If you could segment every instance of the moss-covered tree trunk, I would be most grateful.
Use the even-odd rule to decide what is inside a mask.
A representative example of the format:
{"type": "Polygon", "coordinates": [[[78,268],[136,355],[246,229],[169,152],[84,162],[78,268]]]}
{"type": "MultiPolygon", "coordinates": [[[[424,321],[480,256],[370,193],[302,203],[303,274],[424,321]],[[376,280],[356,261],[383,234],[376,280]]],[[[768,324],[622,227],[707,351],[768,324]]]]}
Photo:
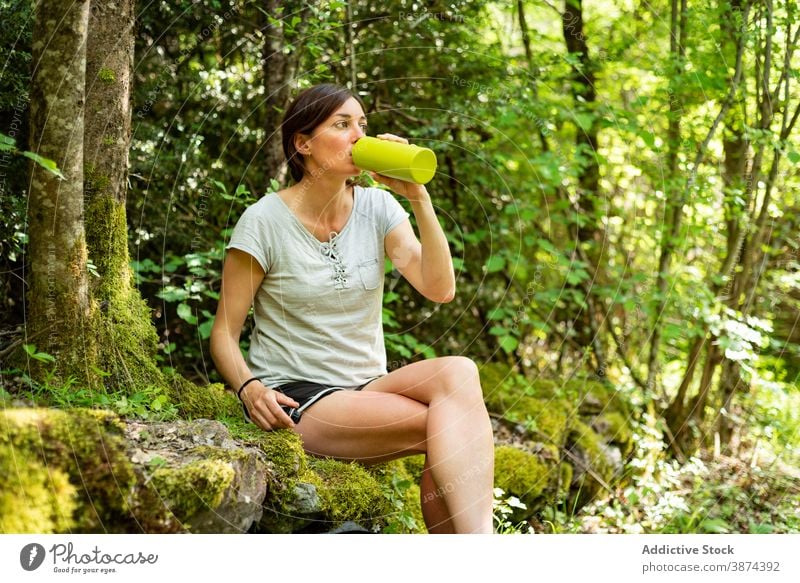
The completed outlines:
{"type": "MultiPolygon", "coordinates": [[[[92,382],[94,378],[95,342],[92,330],[93,310],[88,281],[86,244],[83,217],[83,161],[84,97],[89,0],[55,0],[36,4],[32,46],[33,68],[30,109],[30,150],[41,156],[54,160],[64,175],[63,180],[32,164],[29,201],[29,275],[27,341],[56,357],[55,366],[60,377],[74,376],[79,382],[92,382]]],[[[34,378],[43,372],[33,370],[34,378]]]]}
{"type": "Polygon", "coordinates": [[[127,243],[126,198],[131,132],[131,84],[134,55],[134,0],[92,0],[87,46],[86,89],[86,109],[84,139],[86,222],[86,233],[89,256],[98,276],[92,278],[90,292],[99,307],[98,332],[102,368],[111,375],[106,378],[106,385],[125,387],[128,391],[164,383],[153,359],[157,345],[157,335],[151,321],[149,310],[134,285],[127,243]]]}

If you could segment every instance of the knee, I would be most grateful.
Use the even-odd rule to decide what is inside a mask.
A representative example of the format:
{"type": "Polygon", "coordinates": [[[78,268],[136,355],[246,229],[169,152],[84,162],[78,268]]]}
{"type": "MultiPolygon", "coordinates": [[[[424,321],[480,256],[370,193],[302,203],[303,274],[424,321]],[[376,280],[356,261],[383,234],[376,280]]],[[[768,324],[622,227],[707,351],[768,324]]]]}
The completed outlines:
{"type": "Polygon", "coordinates": [[[447,388],[448,392],[453,394],[475,398],[482,398],[482,394],[479,374],[479,370],[475,362],[471,358],[460,356],[445,357],[446,361],[443,364],[443,385],[447,388]]]}

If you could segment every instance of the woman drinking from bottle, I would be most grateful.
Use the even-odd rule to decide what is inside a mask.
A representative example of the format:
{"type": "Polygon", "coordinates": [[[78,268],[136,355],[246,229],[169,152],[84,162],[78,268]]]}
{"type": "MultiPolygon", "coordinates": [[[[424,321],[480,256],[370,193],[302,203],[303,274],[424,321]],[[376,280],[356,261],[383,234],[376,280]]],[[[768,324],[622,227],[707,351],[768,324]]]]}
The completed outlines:
{"type": "MultiPolygon", "coordinates": [[[[452,257],[425,186],[373,173],[373,178],[410,202],[420,232],[417,239],[407,213],[391,193],[379,188],[364,188],[350,182],[360,172],[351,159],[352,146],[367,133],[367,123],[361,99],[336,84],[321,84],[302,91],[287,108],[281,125],[283,146],[294,183],[282,191],[267,194],[244,211],[232,234],[224,264],[221,296],[211,336],[212,356],[221,375],[240,396],[245,415],[263,430],[290,428],[301,436],[307,454],[372,464],[423,452],[426,458],[420,486],[423,515],[429,532],[454,533],[492,533],[493,437],[475,362],[463,356],[447,356],[415,362],[387,373],[382,319],[385,256],[411,285],[431,302],[451,302],[456,291],[452,257]],[[239,350],[240,332],[252,305],[254,309],[254,326],[247,360],[239,350]]],[[[402,137],[383,133],[379,138],[407,143],[402,137]]]]}

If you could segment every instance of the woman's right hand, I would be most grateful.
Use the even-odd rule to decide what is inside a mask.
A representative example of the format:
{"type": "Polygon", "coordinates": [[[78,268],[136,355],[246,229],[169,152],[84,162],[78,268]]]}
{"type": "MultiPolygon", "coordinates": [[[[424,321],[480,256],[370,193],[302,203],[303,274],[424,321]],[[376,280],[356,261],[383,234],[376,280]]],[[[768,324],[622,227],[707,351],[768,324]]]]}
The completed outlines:
{"type": "Polygon", "coordinates": [[[247,385],[242,392],[242,399],[247,409],[251,419],[258,426],[267,431],[284,428],[294,428],[295,424],[280,406],[287,405],[291,407],[299,407],[299,403],[290,397],[276,390],[266,387],[261,382],[257,381],[247,385]]]}

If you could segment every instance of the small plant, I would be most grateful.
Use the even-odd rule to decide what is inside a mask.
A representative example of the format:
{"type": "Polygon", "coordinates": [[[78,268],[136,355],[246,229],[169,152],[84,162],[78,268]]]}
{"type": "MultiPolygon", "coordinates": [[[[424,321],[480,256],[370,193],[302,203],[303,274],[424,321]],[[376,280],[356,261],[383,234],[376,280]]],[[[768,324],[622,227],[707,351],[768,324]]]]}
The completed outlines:
{"type": "Polygon", "coordinates": [[[527,509],[526,505],[514,496],[505,496],[505,491],[500,488],[494,488],[493,514],[496,534],[535,534],[533,528],[526,521],[521,521],[515,524],[512,522],[511,517],[516,509],[527,509]]]}
{"type": "Polygon", "coordinates": [[[405,496],[412,484],[411,480],[403,479],[396,473],[392,476],[391,485],[384,485],[384,495],[395,510],[388,518],[386,527],[384,527],[383,532],[389,534],[395,534],[419,532],[419,527],[411,511],[406,508],[405,503],[405,496]]]}
{"type": "MultiPolygon", "coordinates": [[[[62,379],[56,376],[55,358],[51,355],[37,350],[35,345],[24,345],[23,348],[30,358],[51,365],[50,369],[45,371],[42,379],[34,379],[22,371],[21,376],[29,388],[30,395],[35,403],[62,409],[81,407],[109,409],[121,416],[153,421],[163,421],[178,418],[178,409],[160,387],[148,387],[130,394],[119,390],[111,392],[105,391],[99,392],[78,385],[77,380],[72,376],[62,379]]],[[[94,373],[101,377],[111,376],[106,371],[93,367],[94,373]]]]}

